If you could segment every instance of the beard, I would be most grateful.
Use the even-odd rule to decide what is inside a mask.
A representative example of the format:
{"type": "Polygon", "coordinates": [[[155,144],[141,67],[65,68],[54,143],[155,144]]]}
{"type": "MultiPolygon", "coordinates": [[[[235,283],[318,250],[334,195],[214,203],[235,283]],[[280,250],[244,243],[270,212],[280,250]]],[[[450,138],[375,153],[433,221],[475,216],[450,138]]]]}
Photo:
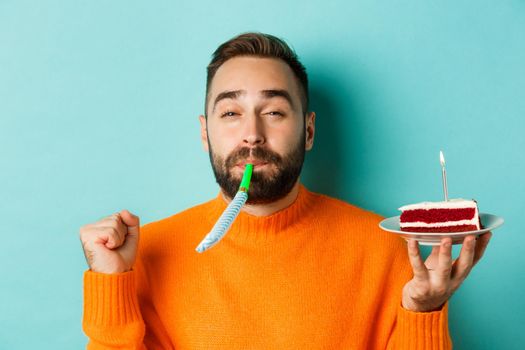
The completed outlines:
{"type": "Polygon", "coordinates": [[[304,129],[298,144],[288,153],[282,156],[275,152],[260,146],[251,148],[247,147],[240,147],[231,152],[226,158],[221,157],[215,154],[208,139],[209,155],[216,181],[219,185],[226,196],[232,199],[238,191],[243,176],[235,177],[232,170],[236,167],[239,162],[251,158],[259,162],[263,162],[267,163],[266,170],[257,171],[254,167],[250,183],[247,204],[265,204],[273,202],[283,198],[290,193],[300,174],[304,162],[305,152],[305,131],[304,129]]]}

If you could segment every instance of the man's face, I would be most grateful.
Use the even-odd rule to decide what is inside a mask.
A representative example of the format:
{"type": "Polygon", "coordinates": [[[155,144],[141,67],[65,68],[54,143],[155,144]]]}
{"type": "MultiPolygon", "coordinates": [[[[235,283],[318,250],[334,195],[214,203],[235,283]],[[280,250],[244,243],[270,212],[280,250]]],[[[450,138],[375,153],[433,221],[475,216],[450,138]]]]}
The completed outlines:
{"type": "Polygon", "coordinates": [[[210,86],[208,100],[207,120],[201,115],[201,137],[204,148],[208,151],[217,182],[228,197],[233,198],[239,187],[246,163],[252,163],[254,167],[250,186],[248,203],[269,203],[285,197],[291,190],[297,181],[303,164],[305,151],[312,148],[315,113],[310,113],[305,117],[302,111],[299,86],[292,71],[286,63],[278,59],[244,56],[233,58],[225,62],[217,71],[210,86]]]}

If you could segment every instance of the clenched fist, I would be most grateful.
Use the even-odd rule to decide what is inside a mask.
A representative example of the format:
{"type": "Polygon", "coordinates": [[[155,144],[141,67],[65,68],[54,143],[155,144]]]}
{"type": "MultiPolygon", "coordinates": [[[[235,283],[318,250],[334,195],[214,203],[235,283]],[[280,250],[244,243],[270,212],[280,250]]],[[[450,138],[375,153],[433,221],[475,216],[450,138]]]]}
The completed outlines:
{"type": "Polygon", "coordinates": [[[91,270],[95,272],[110,274],[120,273],[128,271],[132,268],[135,260],[138,245],[139,235],[139,218],[125,209],[120,212],[104,218],[97,222],[85,225],[80,228],[80,236],[87,262],[91,270]]]}

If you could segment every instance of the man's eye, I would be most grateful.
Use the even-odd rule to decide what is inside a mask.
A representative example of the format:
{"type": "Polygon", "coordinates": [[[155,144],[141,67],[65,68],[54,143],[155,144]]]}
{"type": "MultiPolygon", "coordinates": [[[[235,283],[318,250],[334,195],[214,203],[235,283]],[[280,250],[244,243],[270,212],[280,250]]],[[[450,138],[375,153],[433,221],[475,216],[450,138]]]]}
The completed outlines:
{"type": "Polygon", "coordinates": [[[226,111],[228,112],[224,112],[221,116],[222,117],[232,117],[236,115],[237,115],[237,113],[230,111],[226,111]]]}
{"type": "Polygon", "coordinates": [[[278,111],[271,111],[267,113],[268,115],[273,116],[283,116],[284,114],[278,111]]]}

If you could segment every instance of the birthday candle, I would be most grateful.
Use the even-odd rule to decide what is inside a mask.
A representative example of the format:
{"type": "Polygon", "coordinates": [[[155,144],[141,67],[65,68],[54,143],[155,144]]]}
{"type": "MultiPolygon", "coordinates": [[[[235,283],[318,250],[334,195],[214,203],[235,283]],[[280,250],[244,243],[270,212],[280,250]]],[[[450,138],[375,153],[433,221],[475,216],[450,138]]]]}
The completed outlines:
{"type": "Polygon", "coordinates": [[[238,215],[242,207],[248,199],[248,191],[254,164],[246,164],[245,170],[243,176],[239,189],[235,196],[229,204],[209,233],[205,237],[196,248],[196,252],[202,253],[216,244],[223,238],[238,215]]]}
{"type": "Polygon", "coordinates": [[[440,161],[442,169],[442,178],[444,195],[445,201],[448,201],[448,192],[446,174],[445,163],[445,159],[442,151],[440,151],[440,161]]]}

